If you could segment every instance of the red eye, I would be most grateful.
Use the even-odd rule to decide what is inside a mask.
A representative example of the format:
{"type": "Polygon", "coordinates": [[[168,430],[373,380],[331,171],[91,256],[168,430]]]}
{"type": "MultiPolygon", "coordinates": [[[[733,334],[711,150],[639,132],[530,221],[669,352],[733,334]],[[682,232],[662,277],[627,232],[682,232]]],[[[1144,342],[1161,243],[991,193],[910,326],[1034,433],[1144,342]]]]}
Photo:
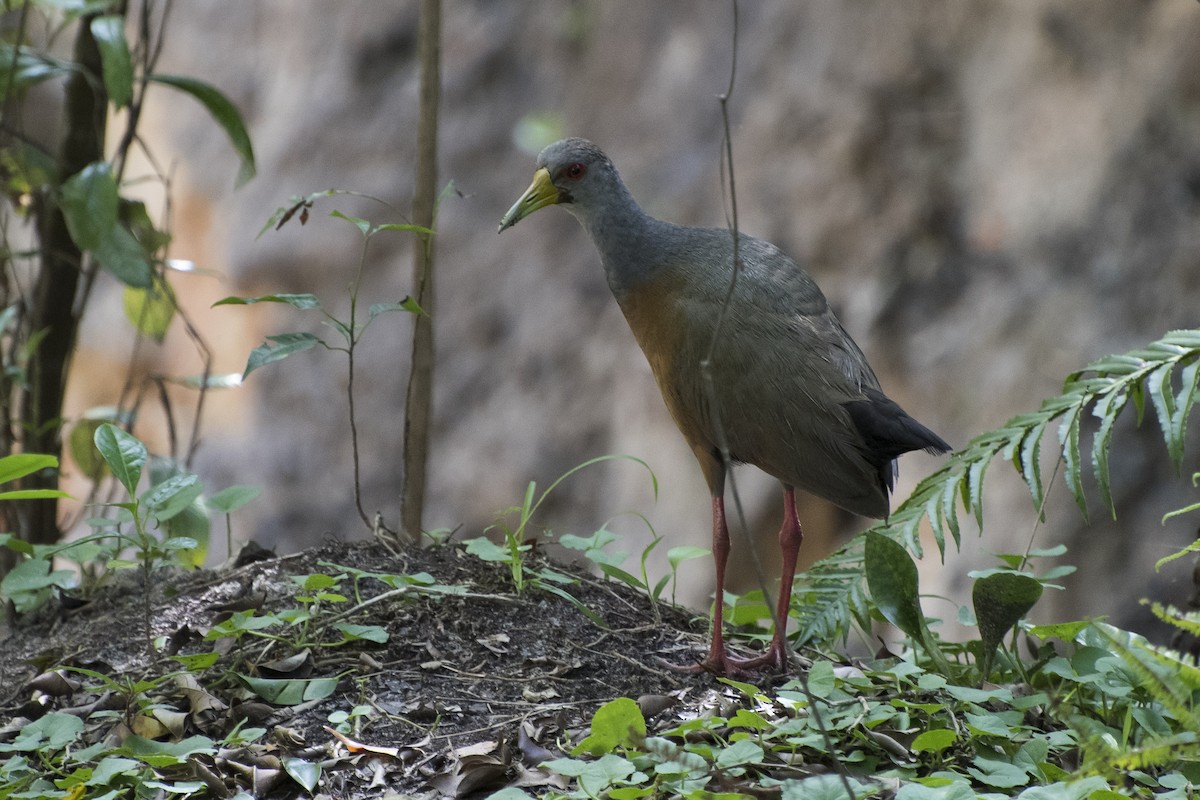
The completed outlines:
{"type": "Polygon", "coordinates": [[[586,165],[579,163],[573,163],[566,167],[564,171],[565,176],[572,180],[578,180],[584,177],[587,171],[586,165]]]}

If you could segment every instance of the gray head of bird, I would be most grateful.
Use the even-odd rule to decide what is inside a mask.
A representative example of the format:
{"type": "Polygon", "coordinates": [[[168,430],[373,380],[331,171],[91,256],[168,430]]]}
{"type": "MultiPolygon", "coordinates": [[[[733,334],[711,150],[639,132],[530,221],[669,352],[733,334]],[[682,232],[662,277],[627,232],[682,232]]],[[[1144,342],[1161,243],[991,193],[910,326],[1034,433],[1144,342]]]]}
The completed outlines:
{"type": "Polygon", "coordinates": [[[539,209],[551,205],[561,205],[586,225],[590,216],[608,210],[629,212],[638,209],[609,158],[594,144],[582,138],[567,138],[549,145],[538,155],[533,182],[502,218],[497,232],[502,232],[539,209]]]}

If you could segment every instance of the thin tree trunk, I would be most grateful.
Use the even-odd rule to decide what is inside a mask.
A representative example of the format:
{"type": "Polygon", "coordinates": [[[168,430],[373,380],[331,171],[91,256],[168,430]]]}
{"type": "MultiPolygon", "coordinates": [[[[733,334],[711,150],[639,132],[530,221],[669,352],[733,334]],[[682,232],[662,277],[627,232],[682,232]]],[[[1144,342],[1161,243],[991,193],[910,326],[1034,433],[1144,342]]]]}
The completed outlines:
{"type": "MultiPolygon", "coordinates": [[[[433,239],[428,236],[421,236],[414,251],[413,283],[416,300],[426,314],[415,316],[410,375],[406,401],[404,436],[404,473],[401,502],[401,524],[403,530],[413,542],[419,539],[422,528],[431,411],[434,359],[432,317],[434,309],[433,239]]],[[[416,180],[413,204],[413,224],[429,228],[433,227],[437,194],[437,139],[440,84],[440,0],[422,0],[418,38],[418,57],[420,65],[419,113],[416,180]]]]}
{"type": "MultiPolygon", "coordinates": [[[[21,410],[25,452],[61,455],[62,412],[68,370],[76,340],[78,320],[75,303],[82,266],[82,254],[69,235],[62,210],[50,199],[44,206],[39,233],[41,265],[33,291],[29,333],[47,332],[30,359],[29,387],[21,410]]],[[[107,97],[100,79],[101,69],[99,50],[90,29],[91,16],[82,17],[76,34],[74,60],[78,66],[66,83],[65,133],[60,156],[60,176],[65,180],[103,157],[107,97]]],[[[56,500],[28,501],[25,531],[28,540],[35,543],[53,543],[59,539],[56,500]]],[[[31,488],[57,488],[57,474],[48,472],[31,476],[27,484],[31,488]]]]}

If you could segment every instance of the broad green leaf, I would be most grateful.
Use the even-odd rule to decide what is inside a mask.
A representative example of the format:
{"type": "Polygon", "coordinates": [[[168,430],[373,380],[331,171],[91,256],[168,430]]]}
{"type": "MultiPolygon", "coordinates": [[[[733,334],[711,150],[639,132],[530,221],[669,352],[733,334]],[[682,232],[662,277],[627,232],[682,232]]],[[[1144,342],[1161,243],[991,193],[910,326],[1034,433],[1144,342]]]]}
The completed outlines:
{"type": "Polygon", "coordinates": [[[309,761],[296,757],[285,757],[282,762],[286,773],[307,792],[312,794],[318,785],[320,780],[322,770],[319,763],[309,761]]]}
{"type": "Polygon", "coordinates": [[[157,741],[134,735],[126,738],[114,753],[132,755],[147,764],[160,768],[184,764],[190,756],[202,753],[213,754],[217,751],[212,740],[204,736],[194,735],[178,741],[157,741]]]}
{"type": "Polygon", "coordinates": [[[89,165],[67,180],[62,187],[61,208],[73,241],[82,250],[95,251],[107,240],[113,228],[117,225],[118,203],[118,187],[112,174],[111,165],[106,162],[97,162],[89,165]]]}
{"type": "Polygon", "coordinates": [[[72,428],[68,436],[68,445],[72,458],[82,474],[94,481],[99,480],[107,468],[106,463],[95,446],[94,439],[97,429],[106,422],[111,422],[117,419],[117,409],[110,407],[98,407],[89,410],[72,428]]]}
{"type": "Polygon", "coordinates": [[[61,712],[53,711],[20,729],[11,745],[11,749],[20,752],[37,752],[45,754],[53,754],[68,746],[81,736],[84,730],[84,722],[79,716],[61,712]]]}
{"type": "MultiPolygon", "coordinates": [[[[118,209],[118,221],[126,227],[147,253],[153,254],[167,247],[171,241],[171,235],[156,228],[148,213],[145,203],[121,197],[118,209]]],[[[171,258],[164,263],[168,269],[184,272],[194,272],[195,268],[191,262],[171,258]]]]}
{"type": "Polygon", "coordinates": [[[253,297],[227,297],[214,303],[213,307],[224,305],[250,305],[260,303],[281,303],[289,305],[300,310],[317,309],[321,308],[321,304],[315,295],[308,293],[288,294],[287,292],[253,297]]]}
{"type": "Polygon", "coordinates": [[[133,497],[148,455],[145,447],[139,440],[123,430],[110,423],[103,423],[98,427],[94,436],[94,444],[114,475],[129,493],[133,497]]]}
{"type": "MultiPolygon", "coordinates": [[[[496,544],[485,537],[479,537],[465,541],[465,551],[484,561],[502,563],[508,563],[512,561],[513,555],[509,549],[496,544]]],[[[529,545],[523,545],[519,547],[523,550],[528,550],[529,545]]]]}
{"type": "Polygon", "coordinates": [[[920,606],[917,568],[909,554],[902,546],[881,534],[869,531],[865,534],[864,549],[865,570],[868,588],[878,609],[885,619],[894,625],[916,642],[923,642],[924,620],[920,606]]]}
{"type": "Polygon", "coordinates": [[[147,490],[141,497],[141,501],[150,514],[160,521],[167,521],[181,512],[203,492],[203,486],[198,476],[191,473],[182,473],[173,476],[147,490]]]}
{"type": "Polygon", "coordinates": [[[165,533],[171,541],[188,541],[192,543],[174,555],[185,566],[198,568],[203,566],[207,558],[211,536],[211,522],[203,496],[197,496],[179,512],[172,515],[165,522],[165,533]]]}
{"type": "Polygon", "coordinates": [[[132,286],[126,286],[123,295],[123,302],[125,315],[139,333],[159,343],[163,341],[175,314],[176,306],[173,293],[165,283],[155,281],[147,288],[139,288],[132,286]]]}
{"type": "Polygon", "coordinates": [[[715,760],[715,766],[721,769],[725,769],[750,764],[761,764],[765,754],[762,747],[750,739],[742,739],[720,750],[715,760]]]}
{"type": "Polygon", "coordinates": [[[127,229],[119,224],[114,224],[92,251],[102,267],[127,286],[142,288],[148,288],[152,285],[153,271],[145,249],[127,229]]]}
{"type": "Polygon", "coordinates": [[[237,677],[241,680],[257,695],[268,702],[283,705],[296,705],[307,701],[324,699],[336,691],[338,678],[288,679],[273,679],[259,678],[238,673],[237,677]]]}
{"type": "Polygon", "coordinates": [[[667,552],[667,558],[672,570],[676,570],[684,561],[710,556],[711,549],[696,546],[684,545],[670,548],[667,552]]]}
{"type": "Polygon", "coordinates": [[[827,698],[833,693],[836,687],[836,681],[833,669],[832,663],[826,660],[820,660],[814,662],[807,675],[807,690],[813,696],[819,698],[827,698]]]}
{"type": "Polygon", "coordinates": [[[52,571],[52,562],[43,558],[30,558],[20,562],[7,573],[0,582],[0,593],[7,597],[13,597],[17,594],[35,592],[51,586],[68,587],[75,583],[75,575],[69,570],[60,570],[52,571]]]}
{"type": "Polygon", "coordinates": [[[189,77],[159,74],[152,74],[147,76],[149,80],[169,86],[189,94],[203,104],[213,118],[227,134],[234,149],[242,162],[236,184],[240,186],[255,176],[256,170],[252,144],[239,111],[220,91],[205,82],[189,77]]]}
{"type": "Polygon", "coordinates": [[[44,469],[56,469],[58,465],[58,460],[55,456],[39,454],[11,454],[0,458],[0,484],[12,481],[44,469]]]}
{"type": "Polygon", "coordinates": [[[980,632],[983,648],[982,672],[985,678],[989,676],[991,664],[996,650],[1003,638],[1028,612],[1042,595],[1043,589],[1042,584],[1029,575],[1011,572],[997,572],[975,581],[972,594],[972,602],[980,632]]]}
{"type": "Polygon", "coordinates": [[[104,15],[92,19],[90,29],[100,51],[103,79],[110,100],[116,107],[121,108],[129,105],[132,99],[133,85],[133,67],[129,49],[125,38],[123,17],[116,15],[104,15]]]}
{"type": "Polygon", "coordinates": [[[208,505],[214,510],[220,513],[228,514],[244,506],[258,497],[261,493],[261,487],[246,485],[237,485],[226,488],[208,498],[208,505]]]}
{"type": "Polygon", "coordinates": [[[255,370],[263,366],[280,361],[296,353],[303,352],[323,343],[319,338],[312,334],[306,333],[289,333],[270,336],[266,337],[268,341],[253,350],[248,359],[246,368],[243,374],[243,379],[255,370]]]}
{"type": "Polygon", "coordinates": [[[937,729],[926,731],[918,735],[913,741],[909,748],[916,753],[924,752],[939,753],[951,747],[957,741],[958,737],[954,731],[947,729],[937,729]]]}
{"type": "Polygon", "coordinates": [[[366,625],[346,623],[337,623],[334,628],[343,634],[346,641],[357,640],[364,640],[382,644],[388,642],[389,634],[383,627],[376,625],[366,625]]]}
{"type": "Polygon", "coordinates": [[[617,746],[636,747],[646,737],[646,723],[641,711],[634,700],[622,697],[611,701],[600,707],[594,715],[591,724],[590,734],[571,751],[573,755],[588,753],[595,756],[600,756],[612,752],[617,746]]]}

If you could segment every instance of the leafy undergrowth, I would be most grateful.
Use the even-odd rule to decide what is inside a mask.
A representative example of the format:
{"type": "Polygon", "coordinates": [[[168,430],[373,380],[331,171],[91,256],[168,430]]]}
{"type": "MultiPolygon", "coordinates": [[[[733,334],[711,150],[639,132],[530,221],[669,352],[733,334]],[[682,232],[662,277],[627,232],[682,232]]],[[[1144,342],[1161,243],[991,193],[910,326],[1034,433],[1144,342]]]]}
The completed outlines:
{"type": "Polygon", "coordinates": [[[950,669],[936,669],[919,648],[855,660],[811,652],[805,669],[732,681],[664,670],[655,659],[682,663],[704,651],[703,625],[616,580],[603,581],[529,556],[525,567],[572,598],[534,587],[517,594],[507,570],[448,545],[396,556],[380,544],[360,542],[250,564],[223,574],[191,573],[160,582],[152,598],[154,634],[167,656],[147,664],[139,588],[133,580],[115,583],[75,610],[55,603],[8,635],[0,659],[6,725],[0,735],[0,797],[442,797],[539,795],[553,797],[834,797],[964,798],[980,796],[1043,798],[1192,797],[1200,777],[1194,699],[1200,683],[1196,669],[1098,622],[1031,630],[1045,639],[1022,664],[1001,646],[990,682],[981,680],[970,647],[935,642],[950,669]]]}

